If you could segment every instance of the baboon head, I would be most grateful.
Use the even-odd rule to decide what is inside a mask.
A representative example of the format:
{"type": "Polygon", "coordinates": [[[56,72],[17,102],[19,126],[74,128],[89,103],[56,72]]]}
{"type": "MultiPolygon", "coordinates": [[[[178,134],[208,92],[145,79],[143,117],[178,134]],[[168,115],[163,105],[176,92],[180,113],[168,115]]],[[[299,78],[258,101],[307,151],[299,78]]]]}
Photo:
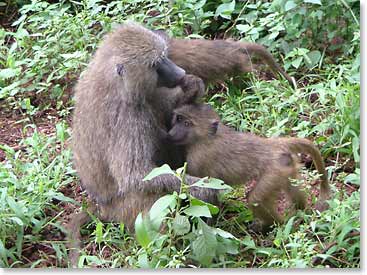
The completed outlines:
{"type": "Polygon", "coordinates": [[[200,142],[200,140],[208,140],[208,138],[214,137],[217,131],[220,119],[217,113],[213,109],[210,105],[206,104],[194,104],[190,105],[185,105],[179,108],[174,110],[172,121],[172,127],[168,134],[168,140],[178,145],[187,145],[195,143],[200,142]]]}
{"type": "Polygon", "coordinates": [[[123,78],[129,80],[133,80],[131,85],[146,84],[153,88],[162,86],[172,88],[178,85],[185,75],[185,71],[170,60],[167,56],[167,51],[168,47],[166,39],[160,35],[135,23],[129,22],[120,26],[108,36],[101,48],[105,58],[111,58],[113,63],[116,67],[116,73],[123,78]]]}

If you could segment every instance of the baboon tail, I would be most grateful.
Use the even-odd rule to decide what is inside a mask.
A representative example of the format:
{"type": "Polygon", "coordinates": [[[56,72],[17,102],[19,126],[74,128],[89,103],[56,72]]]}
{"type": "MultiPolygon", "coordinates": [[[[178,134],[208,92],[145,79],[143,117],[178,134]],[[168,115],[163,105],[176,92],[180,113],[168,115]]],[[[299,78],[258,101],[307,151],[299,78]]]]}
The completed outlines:
{"type": "Polygon", "coordinates": [[[271,69],[275,75],[279,73],[286,78],[289,83],[296,88],[296,84],[295,80],[286,73],[280,65],[276,62],[274,58],[268,51],[265,47],[261,45],[256,43],[242,42],[238,42],[243,49],[249,54],[255,54],[261,58],[271,69]]]}
{"type": "MultiPolygon", "coordinates": [[[[83,211],[79,213],[74,215],[67,226],[67,236],[69,251],[69,259],[71,264],[73,268],[77,267],[79,257],[82,244],[81,240],[80,229],[83,225],[91,220],[89,213],[83,211]]],[[[89,207],[89,209],[92,213],[96,213],[97,209],[94,205],[93,205],[89,207]]]]}
{"type": "Polygon", "coordinates": [[[322,203],[329,198],[330,193],[330,189],[327,172],[326,173],[324,162],[320,153],[317,147],[310,141],[306,139],[300,138],[286,138],[284,144],[287,144],[289,148],[292,153],[305,153],[310,154],[315,164],[316,168],[321,176],[320,197],[321,203],[319,208],[326,208],[321,205],[322,203]]]}

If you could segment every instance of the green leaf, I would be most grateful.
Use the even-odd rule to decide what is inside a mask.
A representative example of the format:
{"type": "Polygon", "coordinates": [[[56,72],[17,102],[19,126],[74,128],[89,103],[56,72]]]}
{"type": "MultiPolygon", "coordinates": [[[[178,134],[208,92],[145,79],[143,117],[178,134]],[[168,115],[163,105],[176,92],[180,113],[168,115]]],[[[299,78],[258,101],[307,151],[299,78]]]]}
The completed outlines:
{"type": "Polygon", "coordinates": [[[151,219],[153,219],[162,215],[161,213],[165,211],[169,207],[173,209],[176,205],[176,196],[172,194],[168,194],[170,195],[166,195],[158,199],[152,206],[149,212],[151,219]]]}
{"type": "Polygon", "coordinates": [[[274,31],[276,32],[272,32],[269,36],[268,39],[273,40],[279,35],[279,31],[274,31]]]}
{"type": "Polygon", "coordinates": [[[234,1],[228,3],[224,3],[218,6],[215,13],[215,16],[219,16],[218,15],[226,19],[231,19],[231,15],[235,8],[235,0],[232,0],[234,1]]]}
{"type": "Polygon", "coordinates": [[[140,255],[139,254],[138,259],[139,267],[142,268],[151,268],[149,264],[148,257],[149,256],[145,253],[140,255]]]}
{"type": "Polygon", "coordinates": [[[15,69],[8,68],[0,70],[0,79],[6,79],[11,78],[16,76],[20,73],[20,69],[15,69]]]}
{"type": "Polygon", "coordinates": [[[275,246],[279,248],[281,245],[282,240],[278,238],[276,238],[276,240],[275,238],[273,242],[275,246]]]}
{"type": "Polygon", "coordinates": [[[256,245],[253,239],[251,238],[253,237],[247,236],[242,240],[241,239],[241,243],[248,249],[256,249],[256,245]]]}
{"type": "Polygon", "coordinates": [[[359,137],[353,137],[352,142],[352,146],[354,161],[356,162],[360,162],[360,156],[359,152],[360,146],[360,141],[359,137]]]}
{"type": "Polygon", "coordinates": [[[321,55],[320,51],[315,50],[315,51],[308,52],[307,54],[306,54],[309,59],[308,61],[306,58],[306,65],[311,68],[312,67],[318,64],[319,61],[321,57],[321,55]]]}
{"type": "Polygon", "coordinates": [[[350,174],[349,175],[345,177],[344,182],[345,183],[349,183],[357,185],[360,185],[360,169],[357,168],[355,172],[356,173],[350,174]]]}
{"type": "Polygon", "coordinates": [[[24,219],[24,215],[22,207],[22,205],[21,205],[13,199],[13,197],[8,196],[6,200],[7,200],[8,204],[11,209],[15,214],[17,216],[21,219],[24,219]]]}
{"type": "Polygon", "coordinates": [[[176,235],[182,235],[187,234],[190,230],[190,223],[187,217],[186,216],[178,215],[177,215],[173,221],[173,229],[176,235]]]}
{"type": "Polygon", "coordinates": [[[287,1],[287,3],[285,5],[285,10],[286,12],[298,6],[297,5],[294,1],[287,1]]]}
{"type": "Polygon", "coordinates": [[[239,253],[238,249],[239,247],[239,242],[235,239],[231,239],[219,238],[218,240],[218,244],[216,252],[217,255],[223,255],[227,253],[230,254],[235,255],[239,253]]]}
{"type": "Polygon", "coordinates": [[[18,225],[23,226],[24,224],[22,220],[17,217],[10,217],[9,220],[11,220],[18,224],[18,225]]]}
{"type": "Polygon", "coordinates": [[[168,164],[165,164],[160,167],[154,168],[143,180],[143,181],[147,181],[152,179],[163,174],[170,174],[175,175],[175,173],[170,167],[168,164]]]}
{"type": "Polygon", "coordinates": [[[206,206],[190,206],[190,207],[184,210],[183,212],[187,215],[197,217],[202,217],[200,216],[207,217],[212,217],[210,213],[209,208],[206,206]]]}
{"type": "Polygon", "coordinates": [[[303,57],[299,56],[301,57],[297,57],[295,60],[293,60],[291,64],[292,64],[293,67],[298,68],[300,65],[303,59],[303,57]]]}
{"type": "Polygon", "coordinates": [[[53,195],[52,193],[52,198],[55,199],[60,200],[58,201],[69,202],[75,203],[77,202],[73,199],[69,197],[67,197],[63,194],[61,193],[54,193],[53,195]]]}
{"type": "Polygon", "coordinates": [[[67,137],[66,127],[64,123],[57,123],[56,126],[56,134],[58,138],[61,142],[65,142],[65,141],[67,137]]]}
{"type": "Polygon", "coordinates": [[[222,237],[226,239],[236,239],[236,237],[235,237],[230,233],[219,228],[215,228],[214,231],[217,234],[222,237]]]}
{"type": "Polygon", "coordinates": [[[103,223],[99,222],[98,222],[96,226],[95,232],[96,236],[96,243],[99,244],[102,242],[103,238],[103,223]]]}
{"type": "Polygon", "coordinates": [[[181,193],[179,196],[179,197],[181,200],[185,200],[187,197],[188,196],[184,193],[181,193]]]}
{"type": "Polygon", "coordinates": [[[135,224],[135,230],[136,238],[138,242],[142,247],[146,249],[152,240],[145,225],[142,214],[140,212],[136,219],[135,224]]]}
{"type": "Polygon", "coordinates": [[[7,250],[4,245],[2,240],[0,238],[0,256],[5,264],[6,263],[8,262],[7,255],[7,250]]]}
{"type": "Polygon", "coordinates": [[[290,218],[287,223],[284,230],[283,235],[284,237],[288,237],[290,233],[293,226],[294,219],[297,217],[294,216],[290,218]]]}
{"type": "Polygon", "coordinates": [[[211,263],[213,258],[215,255],[215,253],[217,245],[217,240],[215,234],[211,228],[207,225],[200,219],[199,218],[198,227],[199,231],[201,229],[202,234],[200,235],[193,241],[192,246],[193,253],[195,257],[195,259],[205,266],[207,266],[211,263]]]}
{"type": "Polygon", "coordinates": [[[354,231],[355,229],[354,227],[349,224],[345,224],[347,225],[344,225],[342,230],[338,235],[338,239],[337,237],[338,244],[341,244],[346,236],[347,236],[348,233],[354,231]]]}
{"type": "Polygon", "coordinates": [[[308,3],[322,5],[321,0],[304,0],[304,3],[308,3]]]}
{"type": "Polygon", "coordinates": [[[0,144],[0,149],[1,149],[11,155],[14,155],[15,154],[15,150],[11,147],[5,144],[0,144]]]}
{"type": "Polygon", "coordinates": [[[203,178],[198,181],[190,186],[190,187],[194,186],[198,187],[214,189],[218,189],[220,190],[227,189],[231,190],[234,189],[230,186],[225,184],[224,183],[222,180],[214,178],[210,178],[206,177],[204,178],[203,178]]]}
{"type": "Polygon", "coordinates": [[[207,0],[200,0],[202,1],[198,1],[195,5],[194,3],[193,9],[196,10],[200,9],[206,4],[207,0]]]}
{"type": "Polygon", "coordinates": [[[172,195],[169,194],[162,197],[155,202],[151,208],[149,212],[150,219],[152,223],[153,228],[157,230],[159,230],[161,223],[164,218],[169,212],[169,206],[172,210],[176,205],[176,201],[177,195],[172,195]]]}
{"type": "Polygon", "coordinates": [[[251,28],[252,27],[247,24],[238,24],[237,26],[236,24],[236,28],[240,31],[241,34],[244,33],[248,32],[251,28]]]}
{"type": "Polygon", "coordinates": [[[212,204],[205,202],[194,197],[191,197],[190,202],[191,206],[197,205],[202,206],[206,205],[209,209],[211,214],[214,215],[218,214],[219,210],[220,209],[216,206],[212,204]]]}

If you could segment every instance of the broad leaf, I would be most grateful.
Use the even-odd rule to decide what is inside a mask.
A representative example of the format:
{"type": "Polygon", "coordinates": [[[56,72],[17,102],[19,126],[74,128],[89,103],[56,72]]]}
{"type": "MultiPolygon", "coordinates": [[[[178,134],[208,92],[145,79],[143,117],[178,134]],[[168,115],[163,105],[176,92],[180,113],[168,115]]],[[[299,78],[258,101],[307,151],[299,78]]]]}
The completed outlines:
{"type": "Polygon", "coordinates": [[[218,6],[215,13],[215,16],[219,16],[218,15],[226,19],[231,19],[231,15],[235,8],[235,0],[232,0],[234,1],[228,3],[224,3],[218,6]]]}
{"type": "Polygon", "coordinates": [[[170,195],[166,195],[158,199],[152,206],[149,212],[151,219],[152,219],[158,216],[162,216],[162,214],[161,214],[163,211],[168,209],[168,207],[174,208],[176,205],[176,196],[172,194],[168,194],[170,195]]]}
{"type": "Polygon", "coordinates": [[[219,228],[215,228],[214,231],[217,234],[222,237],[226,239],[235,239],[237,238],[230,233],[219,228]]]}
{"type": "Polygon", "coordinates": [[[174,171],[172,170],[168,164],[165,164],[160,167],[156,168],[154,168],[143,180],[143,181],[147,181],[152,179],[158,176],[165,174],[170,174],[175,175],[174,171]]]}
{"type": "Polygon", "coordinates": [[[247,24],[238,24],[237,26],[236,24],[236,28],[241,32],[239,33],[244,33],[248,32],[251,28],[252,27],[247,24]]]}
{"type": "Polygon", "coordinates": [[[142,247],[147,248],[150,243],[152,240],[150,237],[150,236],[146,227],[141,213],[140,212],[136,219],[135,224],[135,230],[136,238],[139,243],[142,247]]]}
{"type": "Polygon", "coordinates": [[[159,230],[161,223],[164,218],[169,212],[169,207],[174,208],[176,205],[176,195],[170,194],[172,195],[166,195],[162,197],[155,202],[151,208],[149,212],[150,219],[152,223],[152,225],[155,230],[159,230]]]}
{"type": "Polygon", "coordinates": [[[315,51],[308,52],[307,55],[308,59],[306,59],[306,65],[310,68],[316,65],[319,61],[321,57],[321,55],[320,51],[315,50],[315,51]]]}
{"type": "Polygon", "coordinates": [[[0,70],[0,79],[6,79],[11,78],[19,74],[20,73],[20,69],[15,69],[8,68],[0,70]]]}
{"type": "Polygon", "coordinates": [[[190,230],[190,223],[187,217],[186,216],[178,215],[177,215],[173,221],[173,229],[176,235],[182,235],[187,234],[190,230]]]}
{"type": "Polygon", "coordinates": [[[285,10],[286,12],[298,6],[297,5],[294,1],[287,1],[287,3],[285,5],[285,10]]]}
{"type": "Polygon", "coordinates": [[[219,210],[220,209],[216,206],[212,204],[205,202],[194,197],[191,197],[190,204],[191,202],[191,206],[204,206],[204,205],[208,207],[210,211],[211,214],[214,215],[218,214],[219,210]]]}
{"type": "Polygon", "coordinates": [[[210,213],[209,208],[206,206],[190,206],[190,207],[184,210],[183,212],[187,215],[197,217],[212,217],[210,213]]]}
{"type": "Polygon", "coordinates": [[[207,266],[211,263],[213,258],[215,255],[215,253],[217,245],[217,240],[215,234],[211,229],[211,228],[204,223],[201,219],[199,219],[198,228],[200,231],[201,229],[202,234],[198,236],[198,238],[194,240],[192,244],[192,248],[195,259],[205,266],[207,266]]]}
{"type": "Polygon", "coordinates": [[[190,186],[191,188],[192,186],[206,188],[223,190],[224,189],[230,189],[228,190],[234,189],[230,186],[225,184],[224,183],[222,180],[214,178],[210,178],[207,177],[203,178],[198,181],[190,186]]]}
{"type": "Polygon", "coordinates": [[[304,3],[308,3],[322,5],[321,0],[304,0],[304,3]]]}
{"type": "Polygon", "coordinates": [[[298,57],[294,60],[293,60],[291,64],[292,64],[293,67],[298,68],[300,65],[303,59],[304,58],[300,56],[298,57]]]}

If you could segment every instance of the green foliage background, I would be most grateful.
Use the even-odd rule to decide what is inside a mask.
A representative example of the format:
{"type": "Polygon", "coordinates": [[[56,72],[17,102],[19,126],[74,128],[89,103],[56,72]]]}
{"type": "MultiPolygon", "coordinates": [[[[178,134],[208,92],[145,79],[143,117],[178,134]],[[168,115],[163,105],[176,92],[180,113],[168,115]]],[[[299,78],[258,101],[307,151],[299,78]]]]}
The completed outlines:
{"type": "MultiPolygon", "coordinates": [[[[334,192],[330,210],[323,213],[299,213],[286,224],[275,228],[268,236],[255,236],[246,229],[251,216],[240,200],[243,196],[243,190],[236,190],[227,196],[227,203],[214,227],[224,229],[236,236],[238,248],[234,253],[218,252],[205,266],[213,267],[360,267],[360,191],[360,48],[359,1],[351,0],[332,1],[318,0],[232,1],[222,0],[156,1],[134,0],[111,1],[93,0],[76,1],[2,0],[0,4],[2,25],[0,32],[0,125],[5,128],[9,114],[17,119],[14,127],[21,125],[22,133],[15,146],[6,143],[1,131],[0,149],[6,155],[0,165],[0,267],[33,267],[50,266],[65,267],[69,265],[64,237],[63,220],[67,211],[64,205],[81,205],[64,192],[65,188],[73,188],[78,179],[71,165],[72,155],[68,145],[71,136],[70,115],[73,109],[72,88],[104,35],[116,24],[129,20],[141,22],[151,29],[164,29],[170,36],[214,39],[231,38],[264,44],[297,81],[298,89],[294,90],[283,80],[267,81],[268,76],[263,73],[249,74],[230,79],[221,85],[210,86],[207,101],[217,109],[224,121],[242,131],[248,131],[264,136],[289,135],[308,138],[318,144],[325,159],[334,192]],[[53,130],[48,134],[41,131],[39,117],[44,117],[53,130]],[[36,248],[41,251],[36,259],[28,258],[26,251],[36,248]]],[[[200,259],[191,257],[195,238],[189,235],[184,242],[169,234],[163,235],[160,243],[153,243],[148,250],[125,231],[122,224],[102,223],[96,219],[83,230],[86,234],[86,248],[79,262],[80,266],[129,267],[173,267],[204,266],[200,259]]],[[[302,169],[303,184],[309,187],[316,177],[312,170],[302,169]]],[[[200,230],[207,230],[203,222],[200,230]]]]}

